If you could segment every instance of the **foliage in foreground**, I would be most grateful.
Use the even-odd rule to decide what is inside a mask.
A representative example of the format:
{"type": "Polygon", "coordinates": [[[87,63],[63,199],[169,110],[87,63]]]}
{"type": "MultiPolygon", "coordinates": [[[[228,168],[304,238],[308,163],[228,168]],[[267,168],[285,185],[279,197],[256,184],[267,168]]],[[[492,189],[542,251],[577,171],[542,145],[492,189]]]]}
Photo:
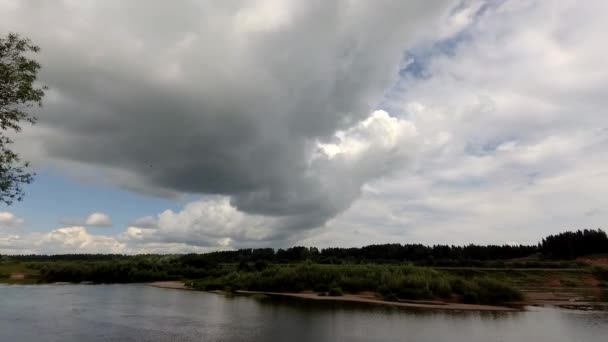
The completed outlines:
{"type": "Polygon", "coordinates": [[[21,124],[25,122],[34,123],[37,119],[25,110],[35,105],[40,105],[44,94],[44,88],[37,88],[35,83],[40,64],[27,56],[40,50],[31,41],[11,32],[5,37],[0,37],[0,181],[0,201],[10,205],[16,200],[21,200],[23,195],[22,184],[30,184],[34,176],[27,170],[29,163],[22,163],[18,155],[9,146],[14,142],[3,132],[10,130],[17,132],[21,131],[21,124]]]}

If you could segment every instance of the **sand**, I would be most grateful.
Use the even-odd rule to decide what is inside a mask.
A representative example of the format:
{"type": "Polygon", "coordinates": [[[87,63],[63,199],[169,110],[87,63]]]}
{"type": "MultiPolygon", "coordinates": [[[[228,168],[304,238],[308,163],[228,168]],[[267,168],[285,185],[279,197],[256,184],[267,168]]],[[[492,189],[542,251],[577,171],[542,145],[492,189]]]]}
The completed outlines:
{"type": "MultiPolygon", "coordinates": [[[[237,294],[248,295],[261,294],[270,296],[294,298],[323,301],[332,301],[351,302],[414,308],[446,310],[473,311],[501,311],[505,312],[512,311],[520,311],[520,309],[502,306],[481,305],[454,303],[448,303],[436,301],[419,301],[393,302],[385,301],[375,298],[375,294],[371,292],[364,292],[357,294],[346,294],[342,296],[319,296],[316,292],[309,291],[298,293],[285,293],[257,291],[236,291],[237,294]]],[[[184,282],[174,281],[164,281],[160,282],[149,283],[148,285],[161,288],[185,290],[193,290],[182,283],[184,282]]]]}
{"type": "Polygon", "coordinates": [[[521,309],[503,306],[482,305],[455,303],[424,301],[407,301],[395,302],[385,301],[371,297],[365,294],[347,294],[340,296],[320,296],[316,293],[282,293],[274,292],[252,291],[236,291],[237,294],[261,294],[271,296],[275,296],[297,298],[322,301],[331,301],[352,302],[373,304],[395,306],[401,307],[416,308],[443,310],[470,311],[521,311],[521,309]]]}
{"type": "Polygon", "coordinates": [[[148,283],[149,286],[153,286],[153,287],[170,289],[187,290],[194,290],[191,288],[186,286],[183,282],[179,281],[158,281],[160,282],[156,282],[148,283]]]}
{"type": "MultiPolygon", "coordinates": [[[[587,298],[576,296],[566,296],[562,293],[556,293],[549,291],[525,291],[525,301],[510,303],[511,307],[506,306],[484,305],[469,304],[426,300],[402,300],[398,302],[385,301],[377,298],[376,293],[372,292],[363,292],[356,294],[345,294],[342,296],[319,296],[318,293],[311,291],[305,291],[297,293],[270,292],[264,291],[242,291],[236,291],[237,294],[246,295],[254,295],[258,294],[268,296],[292,298],[321,301],[328,301],[351,302],[402,307],[441,310],[464,311],[506,312],[521,311],[526,306],[552,306],[570,309],[577,309],[581,310],[594,309],[599,309],[604,310],[608,309],[608,302],[603,302],[591,301],[587,298]]],[[[148,285],[160,288],[187,290],[193,290],[180,281],[163,281],[159,282],[149,283],[148,285]]],[[[211,291],[214,293],[224,293],[221,291],[211,291]]]]}

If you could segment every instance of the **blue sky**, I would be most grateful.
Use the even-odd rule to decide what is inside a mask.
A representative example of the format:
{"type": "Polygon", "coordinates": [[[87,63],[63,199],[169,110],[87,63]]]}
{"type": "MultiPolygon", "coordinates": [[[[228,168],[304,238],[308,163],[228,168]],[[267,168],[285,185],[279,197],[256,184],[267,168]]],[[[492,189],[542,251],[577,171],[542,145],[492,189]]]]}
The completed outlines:
{"type": "Polygon", "coordinates": [[[167,209],[177,210],[180,205],[179,201],[147,196],[100,184],[79,182],[53,171],[47,170],[40,170],[37,174],[34,182],[26,187],[26,200],[14,204],[9,207],[4,205],[2,209],[11,211],[18,216],[27,218],[25,227],[28,231],[43,232],[58,228],[62,225],[62,220],[71,219],[83,220],[92,213],[97,212],[110,213],[114,226],[93,228],[95,233],[114,234],[120,233],[132,222],[138,218],[156,214],[167,209]]]}

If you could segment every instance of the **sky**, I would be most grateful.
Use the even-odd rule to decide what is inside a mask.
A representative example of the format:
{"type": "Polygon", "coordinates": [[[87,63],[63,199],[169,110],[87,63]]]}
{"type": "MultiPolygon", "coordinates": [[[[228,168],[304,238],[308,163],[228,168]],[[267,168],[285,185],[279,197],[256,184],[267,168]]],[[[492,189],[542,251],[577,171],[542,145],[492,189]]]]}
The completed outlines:
{"type": "Polygon", "coordinates": [[[29,38],[42,49],[35,57],[41,64],[38,83],[48,86],[42,108],[33,110],[39,121],[14,136],[14,148],[37,174],[22,202],[0,208],[0,253],[187,253],[240,248],[306,246],[360,246],[379,243],[482,244],[536,243],[544,236],[569,229],[603,228],[608,218],[608,48],[606,44],[608,2],[563,0],[309,1],[284,0],[168,1],[0,0],[0,34],[16,32],[29,38]]]}

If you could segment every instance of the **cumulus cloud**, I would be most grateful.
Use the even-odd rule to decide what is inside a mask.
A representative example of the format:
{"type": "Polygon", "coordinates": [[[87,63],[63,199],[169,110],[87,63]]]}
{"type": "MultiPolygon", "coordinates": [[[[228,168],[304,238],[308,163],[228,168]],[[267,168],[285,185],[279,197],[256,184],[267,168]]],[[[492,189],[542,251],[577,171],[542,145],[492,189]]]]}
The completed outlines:
{"type": "MultiPolygon", "coordinates": [[[[55,229],[46,233],[35,233],[4,235],[0,236],[0,254],[58,254],[91,253],[141,254],[146,253],[182,253],[195,252],[200,253],[226,249],[225,240],[219,242],[218,246],[213,247],[197,246],[188,243],[172,242],[159,242],[151,241],[136,243],[130,238],[123,235],[116,236],[98,235],[89,233],[85,227],[79,226],[69,226],[55,229]]],[[[132,231],[135,228],[128,228],[132,231]]]]}
{"type": "Polygon", "coordinates": [[[59,228],[46,233],[31,233],[24,235],[16,235],[0,237],[0,252],[9,254],[24,253],[56,254],[67,253],[121,253],[126,250],[126,246],[113,237],[98,235],[92,235],[88,233],[85,227],[77,226],[59,228]]]}
{"type": "Polygon", "coordinates": [[[157,219],[152,216],[146,216],[137,219],[133,221],[130,225],[130,226],[140,228],[156,228],[157,226],[157,219]]]}
{"type": "Polygon", "coordinates": [[[112,226],[112,222],[110,217],[106,214],[98,212],[95,212],[88,216],[88,217],[85,222],[85,225],[89,226],[102,227],[107,227],[112,226]]]}
{"type": "Polygon", "coordinates": [[[356,133],[352,129],[384,130],[400,124],[390,117],[368,116],[382,99],[386,88],[396,81],[404,50],[429,35],[419,28],[432,26],[449,11],[449,1],[398,1],[360,2],[343,0],[311,2],[291,1],[223,1],[164,3],[107,1],[96,3],[61,2],[53,5],[22,2],[1,8],[6,18],[0,28],[24,33],[41,46],[42,82],[50,87],[38,126],[31,130],[21,153],[38,164],[48,163],[83,174],[101,172],[110,184],[152,195],[206,194],[228,196],[231,206],[247,215],[281,217],[288,231],[316,227],[351,205],[363,183],[390,171],[393,141],[379,141],[373,135],[351,138],[369,140],[362,151],[344,151],[336,158],[318,157],[319,146],[349,148],[353,141],[341,141],[335,132],[356,133]],[[379,170],[372,170],[374,161],[381,163],[379,170]],[[349,174],[358,165],[363,171],[349,174]],[[370,127],[355,128],[361,123],[370,127]]]}
{"type": "Polygon", "coordinates": [[[18,217],[12,213],[10,212],[0,212],[0,228],[14,228],[23,225],[24,221],[23,219],[18,217]]]}
{"type": "Polygon", "coordinates": [[[105,227],[112,227],[112,221],[109,215],[101,212],[95,212],[90,214],[85,220],[79,219],[65,219],[61,220],[62,224],[78,226],[105,227]]]}
{"type": "Polygon", "coordinates": [[[152,242],[161,243],[179,243],[205,247],[224,247],[240,241],[266,241],[272,239],[276,233],[276,229],[282,219],[268,216],[254,215],[248,215],[236,209],[224,195],[189,203],[179,212],[167,210],[158,215],[156,229],[149,229],[133,226],[129,227],[122,237],[133,244],[147,244],[152,242]]]}

